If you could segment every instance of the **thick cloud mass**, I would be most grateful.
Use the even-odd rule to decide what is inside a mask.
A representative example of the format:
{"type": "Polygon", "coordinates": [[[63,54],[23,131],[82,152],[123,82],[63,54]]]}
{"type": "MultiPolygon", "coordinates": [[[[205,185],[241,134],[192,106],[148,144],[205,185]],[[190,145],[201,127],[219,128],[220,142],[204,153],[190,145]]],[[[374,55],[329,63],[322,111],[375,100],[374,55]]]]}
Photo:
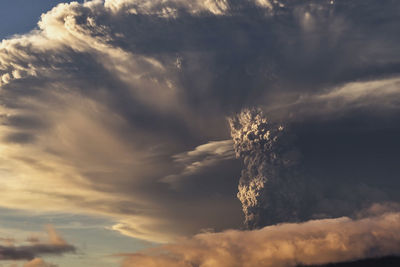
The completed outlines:
{"type": "Polygon", "coordinates": [[[247,206],[246,219],[249,226],[286,220],[350,215],[359,209],[374,202],[398,201],[398,160],[400,145],[398,139],[400,94],[399,1],[355,0],[315,1],[223,0],[163,1],[141,0],[96,0],[83,3],[61,4],[42,16],[35,30],[0,42],[0,190],[2,207],[47,211],[78,212],[109,216],[117,220],[113,229],[134,237],[163,242],[211,228],[218,230],[241,227],[243,220],[239,202],[236,198],[238,182],[241,189],[239,195],[247,206]],[[279,139],[278,122],[284,126],[283,135],[293,135],[295,144],[271,143],[273,152],[278,154],[279,161],[270,163],[270,153],[262,147],[270,143],[263,136],[260,142],[241,141],[255,149],[241,155],[245,161],[234,159],[228,117],[237,122],[236,131],[241,136],[246,127],[253,125],[279,139]],[[301,168],[307,169],[308,186],[304,189],[289,178],[292,168],[283,171],[285,153],[297,148],[301,156],[301,168]],[[312,192],[314,207],[299,204],[297,195],[280,189],[281,184],[312,192]],[[250,115],[248,126],[241,110],[252,110],[258,106],[266,115],[250,115]],[[253,200],[260,204],[266,213],[255,219],[253,200]],[[252,197],[258,190],[272,193],[265,197],[252,197]],[[262,177],[268,178],[271,183],[267,186],[262,177]],[[265,126],[264,116],[272,123],[265,126]],[[239,182],[241,168],[245,170],[239,182]]]}
{"type": "Polygon", "coordinates": [[[192,238],[141,253],[128,255],[123,266],[130,267],[143,266],[188,267],[193,266],[216,267],[249,267],[253,266],[272,267],[294,267],[300,264],[308,265],[351,260],[367,257],[376,257],[399,253],[399,227],[400,217],[399,213],[387,213],[382,215],[358,220],[353,220],[344,217],[335,219],[315,220],[300,224],[282,224],[251,231],[244,231],[232,230],[220,233],[208,233],[196,235],[192,238]]]}
{"type": "Polygon", "coordinates": [[[239,182],[239,191],[237,195],[242,204],[246,225],[250,228],[273,224],[279,222],[286,222],[299,219],[296,213],[301,209],[299,203],[304,195],[301,191],[302,184],[298,179],[298,152],[295,150],[291,135],[287,134],[284,126],[279,124],[268,121],[261,110],[252,109],[254,110],[245,110],[236,116],[229,119],[231,131],[237,157],[242,157],[245,165],[239,182]]]}
{"type": "Polygon", "coordinates": [[[316,121],[308,122],[298,122],[288,119],[285,124],[269,121],[262,110],[253,108],[243,110],[236,115],[229,118],[231,133],[237,158],[242,158],[244,165],[239,182],[237,198],[241,201],[246,225],[250,229],[278,223],[302,221],[322,217],[352,216],[358,211],[375,202],[394,201],[399,201],[398,195],[386,186],[398,186],[395,176],[399,173],[394,161],[384,162],[389,159],[374,159],[374,154],[390,153],[393,145],[397,147],[398,143],[375,141],[371,141],[377,134],[365,129],[358,130],[350,129],[356,133],[337,133],[339,137],[332,137],[332,133],[327,129],[330,134],[320,132],[316,137],[314,131],[321,131],[327,122],[316,121]],[[360,166],[371,160],[380,167],[373,167],[373,172],[387,167],[395,170],[392,178],[388,171],[386,177],[389,184],[380,184],[381,175],[371,174],[371,167],[360,166]],[[342,151],[338,159],[335,150],[342,151]],[[362,147],[369,149],[363,152],[362,147]],[[325,149],[330,149],[327,154],[325,149]],[[348,143],[352,145],[347,148],[348,143]]]}

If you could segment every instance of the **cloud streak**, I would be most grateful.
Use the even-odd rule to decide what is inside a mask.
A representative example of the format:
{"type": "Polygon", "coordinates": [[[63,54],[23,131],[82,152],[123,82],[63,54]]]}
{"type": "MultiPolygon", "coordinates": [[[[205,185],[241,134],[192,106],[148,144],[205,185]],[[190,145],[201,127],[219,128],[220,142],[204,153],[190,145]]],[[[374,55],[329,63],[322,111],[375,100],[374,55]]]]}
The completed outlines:
{"type": "Polygon", "coordinates": [[[23,265],[23,267],[57,267],[57,265],[49,263],[47,263],[40,258],[36,258],[32,260],[23,265]]]}
{"type": "Polygon", "coordinates": [[[233,148],[233,144],[232,140],[224,140],[222,141],[211,141],[205,144],[196,147],[194,150],[178,154],[173,156],[174,162],[179,165],[183,166],[183,168],[179,174],[175,174],[169,175],[161,179],[161,181],[171,184],[172,186],[177,183],[182,179],[186,177],[197,174],[216,165],[221,164],[222,161],[230,160],[234,159],[235,154],[233,148]]]}

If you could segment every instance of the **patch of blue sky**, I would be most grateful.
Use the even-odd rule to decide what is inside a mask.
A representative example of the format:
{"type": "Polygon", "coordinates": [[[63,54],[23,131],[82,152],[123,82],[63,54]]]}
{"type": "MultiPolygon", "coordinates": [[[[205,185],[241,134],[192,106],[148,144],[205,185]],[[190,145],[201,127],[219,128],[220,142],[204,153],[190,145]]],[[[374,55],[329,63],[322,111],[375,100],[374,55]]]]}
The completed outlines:
{"type": "Polygon", "coordinates": [[[77,266],[90,266],[105,267],[120,266],[121,258],[114,255],[121,253],[129,253],[157,245],[156,244],[121,235],[118,231],[111,230],[111,226],[117,222],[105,217],[58,213],[39,213],[7,209],[0,208],[0,237],[9,238],[15,238],[17,243],[25,241],[28,237],[37,236],[42,239],[47,237],[44,227],[48,224],[52,224],[59,234],[69,243],[77,247],[77,251],[73,254],[66,254],[62,256],[43,256],[44,260],[62,267],[77,266]]]}
{"type": "MultiPolygon", "coordinates": [[[[40,18],[41,14],[47,12],[60,3],[68,3],[74,1],[68,0],[0,0],[0,40],[6,39],[11,36],[17,34],[21,34],[26,33],[35,28],[40,18]]],[[[76,2],[85,2],[82,0],[76,0],[76,2]]]]}

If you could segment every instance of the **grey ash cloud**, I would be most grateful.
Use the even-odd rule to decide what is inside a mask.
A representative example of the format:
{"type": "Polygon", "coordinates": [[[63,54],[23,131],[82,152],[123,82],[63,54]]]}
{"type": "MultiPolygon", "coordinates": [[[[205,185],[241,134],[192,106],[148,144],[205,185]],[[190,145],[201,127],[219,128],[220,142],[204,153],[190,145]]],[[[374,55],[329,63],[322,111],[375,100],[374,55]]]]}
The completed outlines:
{"type": "Polygon", "coordinates": [[[394,190],[388,188],[392,186],[397,188],[399,185],[395,178],[399,170],[394,159],[399,144],[394,137],[398,131],[393,129],[379,130],[368,129],[368,122],[360,129],[360,124],[352,125],[343,118],[338,121],[330,119],[326,121],[313,119],[300,122],[291,121],[283,122],[269,120],[262,109],[246,109],[229,119],[237,158],[243,161],[243,167],[239,181],[237,198],[241,201],[247,227],[251,229],[284,222],[298,222],[316,218],[347,216],[357,216],[359,211],[375,203],[383,203],[389,201],[398,202],[400,199],[394,190]],[[342,131],[334,132],[338,124],[342,130],[344,126],[349,127],[342,131]],[[379,135],[383,136],[383,139],[373,140],[379,135]],[[386,180],[382,184],[381,179],[386,180]]]}
{"type": "Polygon", "coordinates": [[[400,57],[398,32],[400,5],[396,0],[381,2],[375,0],[293,1],[242,0],[172,1],[107,0],[60,5],[42,16],[36,30],[4,41],[0,44],[0,148],[2,152],[0,190],[6,207],[28,209],[33,205],[45,211],[58,210],[87,212],[111,217],[118,221],[113,228],[127,235],[149,240],[163,242],[211,228],[218,230],[241,227],[243,220],[239,202],[236,198],[238,183],[242,188],[250,185],[253,176],[264,175],[274,182],[271,188],[264,187],[265,198],[256,200],[267,213],[254,221],[246,213],[248,224],[267,224],[276,222],[348,215],[374,202],[397,201],[399,167],[396,161],[399,155],[399,91],[400,57]],[[301,155],[301,161],[286,171],[283,162],[269,163],[270,152],[260,147],[265,143],[250,142],[252,150],[240,156],[246,161],[232,158],[230,126],[226,117],[239,119],[245,110],[259,107],[270,123],[265,130],[282,124],[295,139],[286,144],[278,142],[272,146],[280,156],[294,149],[301,155]],[[297,200],[302,194],[283,190],[280,183],[311,196],[311,206],[297,200]],[[287,178],[293,170],[303,186],[287,178]],[[281,169],[275,174],[267,173],[281,169]]]}
{"type": "Polygon", "coordinates": [[[239,114],[229,119],[231,128],[231,132],[237,157],[242,158],[244,162],[244,168],[242,171],[239,183],[237,196],[242,204],[243,211],[245,215],[245,224],[250,228],[254,228],[277,223],[295,221],[299,220],[299,213],[302,203],[305,198],[304,181],[304,177],[300,177],[299,167],[300,161],[300,155],[294,146],[293,137],[287,130],[285,125],[270,121],[267,118],[260,109],[248,109],[243,111],[239,114]]]}

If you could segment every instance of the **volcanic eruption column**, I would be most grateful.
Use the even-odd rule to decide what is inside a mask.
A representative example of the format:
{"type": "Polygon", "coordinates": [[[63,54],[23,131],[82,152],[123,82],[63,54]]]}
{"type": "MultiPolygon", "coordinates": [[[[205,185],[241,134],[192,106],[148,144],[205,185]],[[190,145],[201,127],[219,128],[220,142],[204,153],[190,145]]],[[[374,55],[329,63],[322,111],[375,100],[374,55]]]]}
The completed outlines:
{"type": "Polygon", "coordinates": [[[294,147],[293,142],[293,136],[288,134],[284,126],[277,123],[269,122],[264,115],[261,109],[244,109],[242,112],[228,119],[230,125],[232,138],[234,142],[234,147],[237,158],[242,158],[244,165],[239,182],[237,198],[241,201],[243,210],[245,217],[245,225],[251,229],[281,222],[298,221],[298,215],[301,189],[302,187],[299,181],[298,169],[299,153],[294,147]]]}

